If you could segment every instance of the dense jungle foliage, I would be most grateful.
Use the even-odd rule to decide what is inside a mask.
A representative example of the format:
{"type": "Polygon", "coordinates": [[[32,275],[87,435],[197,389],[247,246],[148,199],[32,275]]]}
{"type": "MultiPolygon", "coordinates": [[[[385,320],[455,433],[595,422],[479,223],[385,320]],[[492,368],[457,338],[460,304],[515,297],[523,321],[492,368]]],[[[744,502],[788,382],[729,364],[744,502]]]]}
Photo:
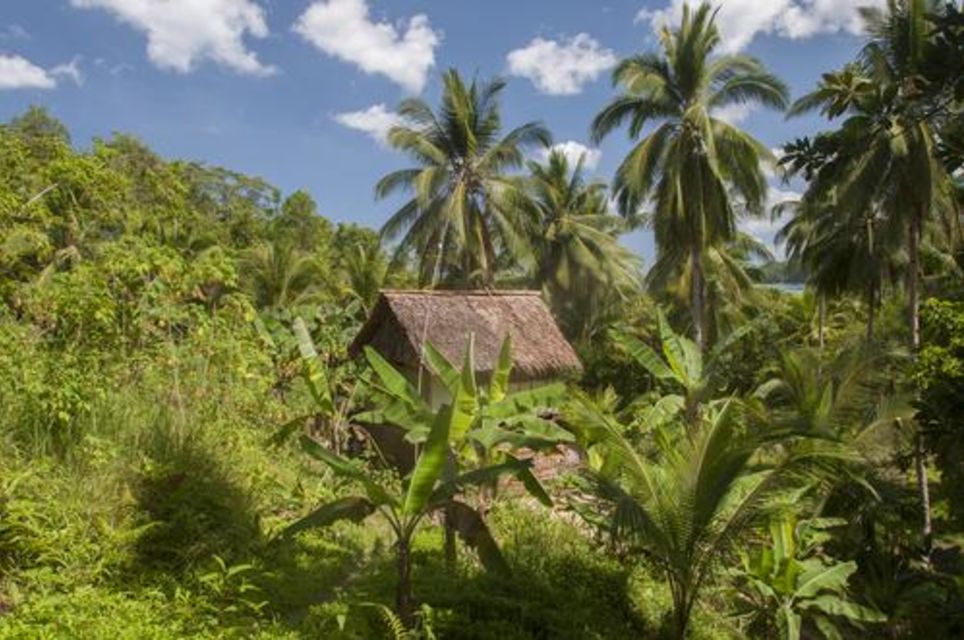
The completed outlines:
{"type": "Polygon", "coordinates": [[[376,196],[404,193],[408,198],[380,231],[328,221],[307,192],[284,194],[263,180],[205,164],[161,158],[133,136],[118,134],[82,147],[42,108],[33,108],[0,127],[0,638],[858,638],[964,638],[964,257],[961,232],[964,22],[956,6],[923,0],[893,0],[885,11],[866,11],[866,44],[858,58],[793,103],[783,83],[752,57],[721,54],[711,7],[693,7],[651,50],[622,61],[613,73],[615,95],[590,125],[597,140],[626,127],[634,145],[610,184],[594,181],[556,152],[542,163],[531,160],[552,138],[539,122],[505,127],[498,111],[502,81],[467,81],[455,70],[445,74],[440,106],[408,99],[388,140],[413,163],[378,182],[376,196]],[[510,390],[511,342],[491,378],[476,378],[472,347],[454,364],[426,345],[426,366],[451,393],[451,402],[435,408],[377,352],[350,359],[346,349],[383,288],[538,288],[586,366],[582,377],[527,391],[510,390]],[[714,108],[751,101],[794,114],[816,110],[827,117],[827,131],[787,144],[781,159],[745,132],[714,117],[714,108]],[[782,215],[786,264],[736,226],[746,216],[782,215]],[[382,456],[365,426],[390,423],[415,445],[414,464],[399,466],[382,456]],[[767,164],[806,187],[802,200],[766,212],[767,164]],[[639,225],[653,229],[658,254],[647,270],[618,240],[639,225]],[[581,464],[536,474],[532,460],[557,460],[562,449],[578,453],[581,464]],[[802,294],[759,285],[796,276],[807,283],[802,294]]]}

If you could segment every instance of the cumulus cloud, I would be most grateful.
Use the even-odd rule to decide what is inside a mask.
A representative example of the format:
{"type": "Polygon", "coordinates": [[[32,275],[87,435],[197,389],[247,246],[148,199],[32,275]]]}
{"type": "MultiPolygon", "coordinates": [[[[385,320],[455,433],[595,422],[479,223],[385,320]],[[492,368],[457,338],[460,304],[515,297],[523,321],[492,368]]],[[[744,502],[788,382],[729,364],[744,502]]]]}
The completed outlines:
{"type": "Polygon", "coordinates": [[[595,80],[604,72],[616,64],[617,58],[611,50],[603,48],[599,43],[587,34],[581,33],[570,39],[558,41],[544,39],[540,37],[534,39],[525,47],[511,51],[507,56],[509,73],[529,79],[541,92],[551,95],[570,95],[580,93],[586,84],[595,80]]]}
{"type": "Polygon", "coordinates": [[[601,158],[601,151],[595,148],[591,148],[576,141],[565,141],[567,142],[558,143],[547,149],[542,150],[540,155],[543,162],[547,161],[551,152],[560,152],[566,157],[570,166],[573,167],[579,162],[580,158],[584,158],[584,168],[591,171],[597,167],[601,158]]]}
{"type": "Polygon", "coordinates": [[[194,70],[199,62],[209,60],[241,73],[256,75],[269,75],[277,71],[273,66],[262,64],[255,53],[247,48],[243,38],[247,35],[257,38],[265,38],[269,32],[262,7],[251,0],[71,0],[71,4],[76,8],[106,10],[119,20],[147,34],[147,56],[159,68],[185,73],[194,70]]]}
{"type": "Polygon", "coordinates": [[[784,215],[771,220],[771,214],[773,207],[784,202],[800,200],[802,194],[793,190],[770,186],[764,216],[758,218],[752,217],[742,218],[738,223],[739,229],[753,236],[768,246],[771,251],[779,257],[783,254],[775,245],[775,237],[778,231],[787,223],[784,215]]]}
{"type": "Polygon", "coordinates": [[[28,88],[39,89],[53,89],[56,85],[56,80],[45,70],[20,56],[0,54],[0,90],[28,88]]]}
{"type": "Polygon", "coordinates": [[[325,53],[355,65],[368,74],[382,74],[411,93],[419,93],[425,86],[429,72],[435,63],[434,51],[441,41],[441,34],[431,28],[427,16],[420,14],[413,16],[403,30],[387,22],[375,22],[370,17],[366,0],[317,0],[303,13],[294,25],[294,30],[309,42],[325,53]]]}
{"type": "Polygon", "coordinates": [[[381,144],[385,144],[388,133],[392,127],[402,123],[402,118],[396,113],[390,110],[383,104],[376,104],[364,110],[340,113],[333,116],[334,120],[344,126],[366,133],[381,144]]]}
{"type": "MultiPolygon", "coordinates": [[[[808,38],[819,34],[841,32],[860,33],[861,22],[857,9],[864,6],[882,6],[885,0],[765,0],[727,0],[721,3],[717,19],[723,41],[721,48],[723,52],[735,52],[744,49],[759,34],[773,34],[791,39],[808,38]]],[[[656,29],[665,24],[673,25],[678,24],[686,0],[671,0],[668,6],[658,10],[643,9],[637,15],[636,22],[648,22],[656,29]]]]}
{"type": "Polygon", "coordinates": [[[734,103],[712,110],[712,116],[731,125],[737,125],[743,122],[753,112],[753,105],[744,103],[734,103]]]}

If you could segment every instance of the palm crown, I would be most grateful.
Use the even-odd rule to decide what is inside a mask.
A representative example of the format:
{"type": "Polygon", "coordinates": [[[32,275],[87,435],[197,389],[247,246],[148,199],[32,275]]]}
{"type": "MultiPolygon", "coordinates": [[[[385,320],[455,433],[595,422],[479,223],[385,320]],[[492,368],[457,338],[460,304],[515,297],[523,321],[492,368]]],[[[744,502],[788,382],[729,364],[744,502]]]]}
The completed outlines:
{"type": "Polygon", "coordinates": [[[383,177],[376,186],[376,196],[382,198],[396,192],[410,193],[412,197],[383,225],[382,236],[390,241],[402,236],[396,252],[401,255],[414,251],[420,258],[419,273],[422,283],[432,281],[436,264],[448,279],[466,283],[490,285],[493,279],[495,261],[499,249],[520,254],[526,244],[518,231],[518,225],[499,203],[513,186],[515,180],[505,172],[523,165],[525,149],[550,143],[550,133],[538,122],[527,123],[503,135],[498,98],[505,84],[500,80],[465,83],[456,71],[451,70],[443,75],[443,93],[440,107],[436,112],[422,99],[408,99],[397,110],[404,123],[389,131],[389,145],[408,154],[419,166],[393,172],[383,177]]]}
{"type": "Polygon", "coordinates": [[[679,29],[663,28],[660,35],[662,54],[643,54],[622,61],[614,71],[613,79],[624,91],[597,115],[592,126],[594,139],[598,140],[628,121],[629,135],[636,139],[651,122],[658,123],[655,129],[640,139],[618,169],[613,187],[622,214],[634,216],[645,202],[652,204],[653,212],[649,219],[655,233],[659,262],[691,262],[693,324],[698,344],[703,342],[702,312],[703,296],[702,250],[728,241],[736,234],[735,215],[729,193],[740,199],[747,212],[759,214],[764,204],[767,186],[759,161],[772,157],[769,151],[751,136],[713,115],[716,110],[732,105],[754,102],[781,109],[787,104],[787,88],[756,59],[742,55],[713,55],[721,39],[708,3],[693,11],[685,7],[679,29]]]}

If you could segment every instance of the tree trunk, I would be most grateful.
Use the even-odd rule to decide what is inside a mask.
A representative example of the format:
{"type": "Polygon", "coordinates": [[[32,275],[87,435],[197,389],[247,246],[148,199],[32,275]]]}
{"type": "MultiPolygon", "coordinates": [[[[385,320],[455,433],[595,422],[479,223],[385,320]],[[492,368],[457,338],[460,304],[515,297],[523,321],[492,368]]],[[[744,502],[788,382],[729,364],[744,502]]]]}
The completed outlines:
{"type": "Polygon", "coordinates": [[[919,276],[920,270],[919,249],[921,229],[921,221],[919,216],[915,215],[912,219],[910,225],[908,279],[907,283],[909,308],[909,320],[912,350],[916,353],[920,346],[919,290],[919,276]]]}
{"type": "MultiPolygon", "coordinates": [[[[919,252],[921,229],[921,216],[915,214],[910,222],[908,283],[909,321],[912,352],[915,358],[920,347],[919,286],[920,265],[919,252]]],[[[929,493],[929,482],[922,436],[919,432],[915,439],[915,462],[920,504],[923,518],[922,535],[925,561],[929,562],[932,540],[932,532],[931,509],[929,493]]]]}
{"type": "Polygon", "coordinates": [[[412,596],[411,573],[410,540],[404,536],[399,538],[397,545],[397,561],[398,581],[396,589],[396,612],[407,629],[412,628],[414,621],[413,600],[412,596]]]}
{"type": "Polygon", "coordinates": [[[825,343],[825,330],[826,308],[826,300],[824,294],[818,294],[818,344],[820,349],[823,350],[825,343]]]}
{"type": "Polygon", "coordinates": [[[874,340],[874,330],[876,306],[875,286],[872,282],[868,287],[867,294],[868,314],[867,318],[866,337],[868,342],[874,340]]]}
{"type": "Polygon", "coordinates": [[[701,353],[705,348],[704,326],[703,290],[704,286],[703,278],[702,248],[698,243],[691,251],[691,310],[694,332],[694,340],[701,353]]]}
{"type": "Polygon", "coordinates": [[[922,436],[918,433],[915,439],[915,450],[914,454],[918,488],[923,520],[922,530],[924,560],[929,563],[932,541],[932,524],[926,460],[922,436]]]}

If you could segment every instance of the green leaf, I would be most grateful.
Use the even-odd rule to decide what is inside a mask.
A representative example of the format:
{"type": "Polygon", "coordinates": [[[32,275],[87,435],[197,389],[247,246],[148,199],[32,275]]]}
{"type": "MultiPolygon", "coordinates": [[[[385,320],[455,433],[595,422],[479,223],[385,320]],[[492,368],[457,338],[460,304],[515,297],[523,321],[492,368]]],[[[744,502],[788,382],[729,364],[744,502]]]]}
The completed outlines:
{"type": "Polygon", "coordinates": [[[282,532],[282,536],[286,538],[305,530],[329,526],[337,521],[344,520],[359,522],[375,511],[376,507],[367,498],[353,496],[338,499],[322,506],[289,526],[282,532]]]}
{"type": "Polygon", "coordinates": [[[513,460],[520,463],[521,465],[515,473],[515,477],[521,482],[531,496],[535,498],[542,504],[547,507],[551,507],[553,503],[551,498],[547,493],[536,476],[531,472],[531,461],[521,461],[511,456],[507,455],[508,459],[513,460]],[[521,464],[525,462],[529,464],[521,464]]]}
{"type": "Polygon", "coordinates": [[[444,468],[449,451],[450,433],[453,420],[453,410],[451,405],[445,405],[436,415],[435,421],[413,469],[405,499],[403,509],[405,513],[412,515],[421,513],[433,491],[434,487],[444,468]]]}
{"type": "Polygon", "coordinates": [[[470,334],[460,377],[460,381],[453,396],[452,406],[451,425],[449,432],[449,441],[457,443],[461,441],[475,420],[478,413],[478,403],[474,367],[474,334],[470,334]]]}
{"type": "Polygon", "coordinates": [[[515,417],[520,414],[541,409],[558,408],[566,398],[566,385],[562,383],[553,383],[529,389],[515,392],[508,395],[498,402],[490,402],[486,409],[486,417],[494,419],[506,419],[515,417]]]}
{"type": "Polygon", "coordinates": [[[410,404],[424,403],[416,388],[375,350],[369,346],[365,346],[364,351],[366,359],[384,386],[384,391],[393,396],[410,404]]]}
{"type": "Polygon", "coordinates": [[[383,488],[370,479],[368,472],[362,469],[348,460],[326,449],[307,435],[303,435],[300,440],[303,449],[307,454],[324,463],[338,475],[361,483],[365,489],[369,499],[376,505],[389,504],[395,504],[396,500],[383,488]]]}
{"type": "Polygon", "coordinates": [[[614,332],[612,335],[615,342],[621,347],[654,377],[660,380],[678,380],[677,376],[656,353],[652,348],[633,336],[614,332]]]}
{"type": "Polygon", "coordinates": [[[529,462],[512,459],[508,461],[471,470],[458,476],[452,480],[445,482],[437,487],[430,498],[430,503],[436,507],[442,503],[451,499],[465,488],[471,486],[481,486],[490,485],[496,482],[505,475],[516,476],[520,470],[528,466],[529,462]]]}
{"type": "Polygon", "coordinates": [[[827,567],[820,567],[806,572],[800,578],[800,585],[797,589],[795,595],[797,599],[811,598],[815,596],[822,590],[840,590],[845,588],[850,575],[856,571],[857,567],[856,562],[850,561],[827,567]]]}
{"type": "Polygon", "coordinates": [[[361,423],[378,425],[385,424],[395,425],[406,431],[406,439],[414,443],[421,443],[427,435],[435,415],[424,405],[415,406],[396,399],[389,399],[383,408],[360,412],[351,416],[352,421],[361,423]]]}
{"type": "Polygon", "coordinates": [[[811,618],[818,630],[822,633],[826,640],[842,640],[842,637],[833,621],[825,616],[819,615],[813,615],[811,618]]]}
{"type": "Polygon", "coordinates": [[[813,608],[821,611],[829,615],[846,617],[852,620],[863,622],[885,622],[888,618],[880,611],[851,602],[841,597],[833,595],[821,595],[800,604],[801,608],[813,608]]]}
{"type": "Polygon", "coordinates": [[[425,357],[432,370],[437,374],[447,389],[454,394],[456,388],[459,382],[460,375],[458,370],[443,356],[429,341],[424,342],[425,357]]]}
{"type": "Polygon", "coordinates": [[[489,391],[489,396],[490,402],[498,402],[504,399],[508,393],[512,368],[511,343],[511,336],[507,334],[502,344],[497,364],[493,373],[489,391]]]}
{"type": "Polygon", "coordinates": [[[457,501],[452,501],[446,505],[445,509],[456,531],[466,544],[476,550],[482,564],[487,570],[505,575],[510,573],[509,567],[492,535],[481,516],[469,506],[457,501]]]}
{"type": "Polygon", "coordinates": [[[304,376],[310,392],[317,405],[322,412],[329,415],[335,412],[334,404],[331,397],[328,379],[320,360],[312,339],[302,318],[297,316],[293,324],[293,328],[304,367],[304,376]]]}
{"type": "Polygon", "coordinates": [[[677,381],[685,387],[689,388],[697,383],[702,376],[702,355],[694,342],[674,332],[662,311],[658,310],[658,325],[663,353],[667,363],[674,373],[677,381]]]}

